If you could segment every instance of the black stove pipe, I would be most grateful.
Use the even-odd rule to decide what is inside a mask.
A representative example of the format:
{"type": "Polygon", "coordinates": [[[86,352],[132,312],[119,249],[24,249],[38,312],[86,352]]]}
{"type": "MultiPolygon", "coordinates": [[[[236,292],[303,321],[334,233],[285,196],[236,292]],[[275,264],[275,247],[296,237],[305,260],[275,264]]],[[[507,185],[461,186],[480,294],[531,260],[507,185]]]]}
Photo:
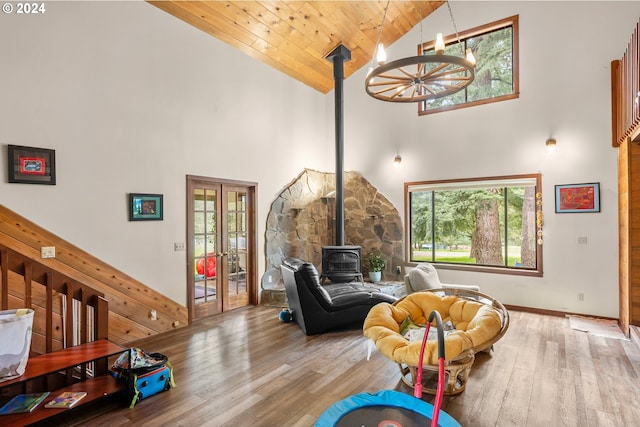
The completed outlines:
{"type": "Polygon", "coordinates": [[[336,217],[335,228],[336,246],[344,246],[345,236],[344,188],[344,128],[343,121],[344,117],[343,102],[343,98],[344,62],[351,59],[351,51],[341,44],[325,57],[334,64],[334,79],[335,83],[334,87],[335,97],[335,144],[336,170],[335,174],[336,198],[336,217]]]}

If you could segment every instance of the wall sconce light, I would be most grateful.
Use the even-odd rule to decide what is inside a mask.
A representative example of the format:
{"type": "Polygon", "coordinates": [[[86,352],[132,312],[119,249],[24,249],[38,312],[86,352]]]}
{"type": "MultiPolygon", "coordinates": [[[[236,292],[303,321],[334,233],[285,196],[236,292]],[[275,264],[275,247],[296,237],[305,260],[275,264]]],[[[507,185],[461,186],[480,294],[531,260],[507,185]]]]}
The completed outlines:
{"type": "Polygon", "coordinates": [[[400,155],[396,155],[394,159],[394,165],[396,168],[400,167],[400,166],[402,159],[400,155]]]}
{"type": "Polygon", "coordinates": [[[556,139],[552,137],[551,137],[546,140],[547,153],[551,154],[555,152],[557,148],[556,143],[556,139]]]}

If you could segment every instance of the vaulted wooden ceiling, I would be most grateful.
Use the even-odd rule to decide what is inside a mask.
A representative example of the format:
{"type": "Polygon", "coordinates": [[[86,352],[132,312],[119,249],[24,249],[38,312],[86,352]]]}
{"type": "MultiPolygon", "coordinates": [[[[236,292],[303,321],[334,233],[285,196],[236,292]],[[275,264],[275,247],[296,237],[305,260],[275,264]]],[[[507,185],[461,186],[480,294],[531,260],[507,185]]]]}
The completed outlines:
{"type": "MultiPolygon", "coordinates": [[[[324,57],[341,44],[351,50],[351,60],[344,63],[345,78],[360,68],[369,65],[377,42],[387,1],[163,1],[149,1],[151,4],[255,58],[323,93],[329,92],[334,87],[333,64],[324,57]]],[[[388,46],[403,36],[424,18],[442,5],[444,1],[402,1],[390,0],[380,41],[388,46]]],[[[414,55],[413,51],[406,56],[414,55]]]]}

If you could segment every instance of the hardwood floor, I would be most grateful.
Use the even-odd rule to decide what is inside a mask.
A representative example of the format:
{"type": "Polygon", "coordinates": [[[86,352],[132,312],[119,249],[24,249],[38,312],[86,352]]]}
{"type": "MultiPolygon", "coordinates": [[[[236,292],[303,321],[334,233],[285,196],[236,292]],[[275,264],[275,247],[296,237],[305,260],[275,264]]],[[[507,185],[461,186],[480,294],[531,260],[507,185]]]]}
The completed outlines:
{"type": "MultiPolygon", "coordinates": [[[[312,426],[320,414],[333,403],[353,394],[390,389],[412,393],[402,382],[396,365],[375,351],[367,362],[367,343],[360,330],[343,331],[308,337],[303,334],[295,323],[280,324],[277,308],[258,306],[224,313],[182,329],[135,343],[149,352],[163,352],[173,363],[177,387],[143,401],[131,411],[119,402],[104,402],[57,420],[56,425],[119,426],[261,426],[265,427],[312,426]]],[[[634,426],[640,423],[640,346],[635,342],[598,337],[570,329],[567,318],[512,311],[510,328],[491,354],[479,353],[465,391],[457,396],[445,397],[442,408],[464,426],[634,426]]],[[[423,399],[432,403],[433,397],[426,394],[423,399]]]]}

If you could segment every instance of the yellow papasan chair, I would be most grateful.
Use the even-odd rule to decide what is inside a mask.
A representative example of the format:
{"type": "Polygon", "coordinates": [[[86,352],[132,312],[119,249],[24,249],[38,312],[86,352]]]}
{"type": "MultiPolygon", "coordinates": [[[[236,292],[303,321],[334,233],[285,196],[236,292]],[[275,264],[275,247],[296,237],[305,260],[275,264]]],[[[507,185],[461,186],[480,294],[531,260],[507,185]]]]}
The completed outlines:
{"type": "MultiPolygon", "coordinates": [[[[410,388],[415,385],[421,340],[409,341],[400,331],[409,325],[413,328],[424,325],[433,309],[439,312],[445,325],[455,328],[445,333],[445,394],[449,395],[458,394],[464,390],[469,373],[477,352],[491,349],[493,344],[505,334],[509,323],[509,313],[501,303],[488,295],[472,290],[444,289],[425,290],[411,294],[392,304],[380,303],[370,309],[363,326],[364,335],[375,343],[376,348],[385,356],[399,365],[403,380],[410,388]]],[[[429,339],[425,348],[423,364],[425,370],[438,372],[437,341],[429,339]]],[[[424,384],[424,390],[435,395],[435,388],[424,384]]],[[[436,330],[433,323],[431,330],[436,330]]]]}

